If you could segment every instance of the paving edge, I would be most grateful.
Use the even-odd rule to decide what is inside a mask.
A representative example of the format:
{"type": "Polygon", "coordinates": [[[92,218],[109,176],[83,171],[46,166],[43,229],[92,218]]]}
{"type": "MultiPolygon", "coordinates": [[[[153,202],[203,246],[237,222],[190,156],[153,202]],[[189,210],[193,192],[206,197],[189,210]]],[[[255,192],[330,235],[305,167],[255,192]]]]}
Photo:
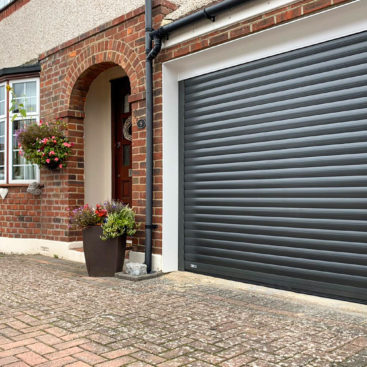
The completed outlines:
{"type": "Polygon", "coordinates": [[[156,278],[161,276],[165,274],[166,273],[160,272],[153,272],[149,274],[142,275],[136,276],[128,274],[121,272],[117,272],[119,273],[115,273],[115,277],[119,279],[127,280],[132,281],[141,281],[156,278]]]}

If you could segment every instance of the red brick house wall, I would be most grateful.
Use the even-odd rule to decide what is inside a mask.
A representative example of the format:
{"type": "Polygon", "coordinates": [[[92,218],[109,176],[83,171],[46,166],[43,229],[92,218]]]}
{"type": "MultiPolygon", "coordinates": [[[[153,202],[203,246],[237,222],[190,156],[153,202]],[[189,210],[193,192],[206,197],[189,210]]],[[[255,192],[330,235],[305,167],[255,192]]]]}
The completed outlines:
{"type": "MultiPolygon", "coordinates": [[[[139,221],[144,222],[145,204],[145,131],[136,129],[136,121],[145,116],[145,78],[144,7],[141,7],[62,45],[40,56],[42,69],[40,79],[41,118],[46,119],[64,118],[68,125],[68,135],[74,143],[74,154],[67,168],[56,174],[45,170],[41,170],[41,182],[45,185],[44,192],[39,199],[27,194],[24,186],[9,187],[9,195],[5,201],[0,203],[0,236],[11,237],[24,237],[50,239],[62,241],[73,241],[79,239],[80,233],[69,230],[67,209],[84,204],[84,152],[83,133],[84,105],[90,84],[100,73],[109,68],[118,65],[122,67],[129,77],[132,91],[130,99],[133,113],[133,136],[132,140],[133,164],[133,204],[139,221]]],[[[153,236],[153,253],[161,253],[162,239],[162,71],[163,62],[250,34],[346,2],[351,0],[301,0],[276,10],[209,33],[163,50],[155,61],[154,68],[154,210],[153,223],[159,225],[153,236]]],[[[163,18],[176,7],[167,1],[163,0],[155,2],[154,11],[154,23],[157,28],[163,18]]],[[[134,250],[144,250],[144,234],[142,230],[137,236],[134,250]]]]}

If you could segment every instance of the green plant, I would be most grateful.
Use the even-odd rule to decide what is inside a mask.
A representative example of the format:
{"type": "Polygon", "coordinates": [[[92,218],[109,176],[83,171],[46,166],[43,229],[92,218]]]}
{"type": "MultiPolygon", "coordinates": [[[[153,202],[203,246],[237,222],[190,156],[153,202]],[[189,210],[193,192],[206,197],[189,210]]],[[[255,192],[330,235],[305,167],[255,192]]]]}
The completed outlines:
{"type": "Polygon", "coordinates": [[[133,210],[127,206],[126,206],[119,211],[115,212],[108,215],[106,221],[102,225],[103,233],[101,237],[102,240],[112,239],[120,236],[125,234],[131,236],[135,234],[137,229],[137,225],[135,219],[135,214],[133,210]]]}
{"type": "Polygon", "coordinates": [[[85,227],[100,225],[103,231],[101,239],[104,240],[115,238],[124,234],[131,236],[135,234],[138,228],[135,218],[135,212],[127,205],[118,201],[113,200],[111,201],[105,201],[103,205],[97,204],[96,208],[92,208],[87,204],[71,211],[70,216],[70,221],[71,227],[84,229],[85,227]]]}
{"type": "Polygon", "coordinates": [[[12,112],[12,117],[11,121],[14,122],[18,117],[19,119],[19,113],[21,117],[26,118],[27,114],[26,110],[23,104],[21,103],[18,104],[17,101],[16,96],[14,92],[13,88],[10,87],[10,85],[7,85],[6,88],[8,92],[12,92],[12,98],[10,102],[10,104],[9,111],[12,112]]]}

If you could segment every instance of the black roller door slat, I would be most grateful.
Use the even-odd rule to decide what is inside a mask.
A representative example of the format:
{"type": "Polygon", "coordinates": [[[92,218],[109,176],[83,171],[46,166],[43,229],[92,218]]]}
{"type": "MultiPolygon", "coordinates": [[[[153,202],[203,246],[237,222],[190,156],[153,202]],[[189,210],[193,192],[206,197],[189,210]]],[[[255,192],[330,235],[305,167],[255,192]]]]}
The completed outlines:
{"type": "MultiPolygon", "coordinates": [[[[253,142],[247,142],[243,144],[238,144],[230,146],[230,150],[226,145],[220,145],[216,147],[212,147],[193,150],[188,150],[184,153],[186,158],[195,157],[206,156],[232,153],[230,154],[249,152],[261,152],[265,150],[269,150],[301,147],[299,148],[310,147],[317,147],[325,145],[355,143],[359,142],[363,139],[367,139],[367,130],[365,131],[361,131],[348,133],[330,134],[300,138],[276,140],[269,140],[253,142]]],[[[261,140],[260,136],[257,140],[261,140]]]]}
{"type": "Polygon", "coordinates": [[[225,215],[242,215],[267,216],[271,215],[282,216],[289,216],[303,218],[339,219],[344,219],[367,220],[367,209],[352,209],[348,210],[344,209],[335,209],[313,208],[296,208],[298,209],[279,207],[281,208],[269,207],[212,207],[196,205],[195,207],[188,207],[185,212],[188,214],[215,214],[219,212],[225,215]]]}
{"type": "Polygon", "coordinates": [[[322,251],[337,251],[342,252],[349,251],[350,253],[365,254],[365,242],[356,242],[326,239],[326,240],[317,238],[317,239],[279,235],[272,235],[252,233],[238,233],[222,232],[215,230],[193,230],[187,229],[186,234],[188,242],[186,243],[190,244],[197,239],[204,240],[213,240],[227,242],[227,241],[248,242],[261,245],[267,244],[269,245],[290,247],[310,249],[314,249],[322,251]]]}
{"type": "Polygon", "coordinates": [[[182,226],[183,266],[187,270],[260,282],[367,301],[367,44],[367,31],[358,34],[282,54],[197,77],[180,83],[182,164],[182,226]]]}
{"type": "Polygon", "coordinates": [[[360,231],[365,232],[365,221],[361,220],[349,220],[327,219],[301,218],[284,217],[278,216],[267,217],[263,216],[261,217],[245,215],[225,215],[221,213],[221,215],[195,214],[187,214],[187,222],[200,223],[217,223],[240,224],[248,224],[281,226],[305,228],[333,229],[337,230],[343,227],[343,230],[360,231]]]}
{"type": "Polygon", "coordinates": [[[266,273],[271,273],[277,275],[282,275],[300,277],[305,277],[312,280],[330,282],[337,282],[338,284],[353,285],[358,287],[367,288],[367,278],[364,276],[359,276],[347,274],[342,274],[320,270],[301,268],[283,265],[264,263],[266,262],[254,262],[242,260],[222,258],[220,257],[196,255],[189,253],[186,258],[190,262],[201,262],[214,265],[223,265],[228,267],[243,268],[255,271],[262,271],[266,273]]]}
{"type": "Polygon", "coordinates": [[[193,246],[188,246],[188,252],[195,258],[196,256],[205,257],[216,257],[228,260],[234,259],[249,262],[260,262],[266,264],[270,264],[282,266],[290,266],[301,269],[319,270],[341,274],[363,276],[367,263],[361,264],[351,264],[346,261],[343,263],[330,260],[326,261],[320,260],[322,253],[317,260],[307,257],[306,253],[304,252],[297,257],[293,255],[292,257],[284,256],[284,250],[282,255],[271,253],[264,253],[245,251],[236,251],[228,248],[224,249],[193,246]]]}
{"type": "Polygon", "coordinates": [[[339,262],[343,264],[348,263],[362,265],[367,265],[367,254],[363,254],[344,252],[340,252],[299,248],[281,246],[267,245],[261,245],[252,243],[244,242],[225,241],[211,240],[207,238],[203,240],[199,239],[189,239],[191,244],[187,246],[188,252],[196,253],[202,251],[208,251],[208,253],[213,249],[223,249],[224,244],[226,249],[236,251],[251,253],[261,253],[271,255],[278,255],[299,258],[315,259],[319,260],[328,261],[339,262]]]}
{"type": "Polygon", "coordinates": [[[281,187],[285,188],[290,187],[338,187],[342,185],[350,187],[359,186],[364,186],[367,182],[367,176],[352,176],[315,177],[291,178],[246,180],[247,181],[239,180],[226,180],[194,182],[186,182],[185,186],[188,190],[193,189],[212,189],[216,187],[219,189],[251,188],[264,188],[281,187]]]}
{"type": "Polygon", "coordinates": [[[309,64],[322,62],[326,59],[330,60],[349,55],[358,54],[366,51],[366,41],[365,32],[362,33],[321,44],[292,51],[246,64],[240,65],[235,68],[230,68],[221,70],[214,73],[203,75],[186,81],[187,88],[197,85],[202,86],[207,89],[206,81],[217,80],[227,76],[236,75],[243,73],[250,72],[258,67],[263,67],[269,65],[281,68],[283,63],[291,60],[293,62],[292,67],[294,68],[309,64]],[[236,74],[233,73],[233,69],[236,69],[236,74]]]}
{"type": "Polygon", "coordinates": [[[249,88],[236,90],[232,91],[230,85],[229,90],[223,89],[220,95],[216,95],[207,97],[203,96],[195,96],[194,100],[185,100],[186,112],[191,110],[208,106],[218,104],[240,100],[246,98],[253,98],[262,95],[272,97],[277,95],[281,97],[286,93],[297,94],[297,90],[302,95],[308,95],[312,93],[319,93],[333,89],[337,90],[362,86],[366,83],[367,76],[361,76],[361,72],[365,72],[366,66],[359,66],[362,70],[357,71],[355,67],[347,68],[343,70],[342,75],[340,70],[317,74],[310,76],[305,76],[290,80],[288,79],[277,83],[273,83],[270,89],[268,84],[249,88]]]}
{"type": "Polygon", "coordinates": [[[249,161],[243,160],[240,162],[234,162],[230,164],[226,163],[221,163],[205,165],[197,165],[185,168],[187,173],[206,173],[222,171],[223,172],[227,172],[240,170],[240,171],[248,169],[250,170],[259,169],[270,168],[303,167],[310,167],[314,166],[316,167],[340,164],[361,164],[367,162],[367,152],[363,154],[343,154],[332,156],[333,155],[325,156],[316,156],[304,158],[272,159],[267,160],[249,161]]]}

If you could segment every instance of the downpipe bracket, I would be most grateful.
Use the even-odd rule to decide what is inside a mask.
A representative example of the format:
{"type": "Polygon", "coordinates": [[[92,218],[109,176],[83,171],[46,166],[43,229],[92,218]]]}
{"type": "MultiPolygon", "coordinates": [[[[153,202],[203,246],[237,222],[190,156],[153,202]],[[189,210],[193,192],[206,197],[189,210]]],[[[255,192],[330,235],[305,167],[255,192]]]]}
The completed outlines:
{"type": "Polygon", "coordinates": [[[145,229],[157,229],[158,227],[158,225],[153,225],[155,224],[151,225],[145,225],[145,229]]]}
{"type": "Polygon", "coordinates": [[[208,13],[206,9],[203,9],[203,13],[205,14],[206,18],[213,22],[217,21],[216,20],[216,16],[213,16],[208,13]]]}

